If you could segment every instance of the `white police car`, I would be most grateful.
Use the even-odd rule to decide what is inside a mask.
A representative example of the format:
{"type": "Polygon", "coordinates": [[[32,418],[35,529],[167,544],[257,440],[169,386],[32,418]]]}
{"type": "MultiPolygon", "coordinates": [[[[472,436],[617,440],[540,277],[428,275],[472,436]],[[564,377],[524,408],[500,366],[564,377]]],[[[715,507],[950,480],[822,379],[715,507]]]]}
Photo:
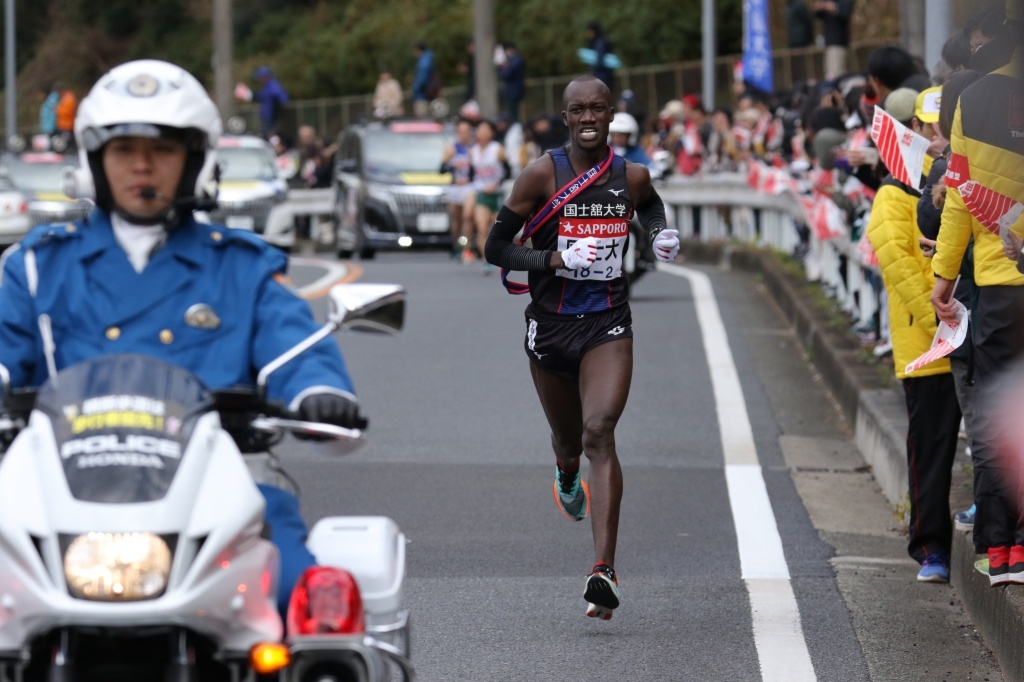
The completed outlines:
{"type": "Polygon", "coordinates": [[[226,135],[219,139],[217,145],[217,163],[220,169],[218,207],[208,214],[210,222],[253,231],[272,244],[286,250],[294,247],[296,236],[293,217],[287,205],[287,184],[279,169],[274,151],[268,142],[256,136],[242,135],[236,136],[226,135]]]}

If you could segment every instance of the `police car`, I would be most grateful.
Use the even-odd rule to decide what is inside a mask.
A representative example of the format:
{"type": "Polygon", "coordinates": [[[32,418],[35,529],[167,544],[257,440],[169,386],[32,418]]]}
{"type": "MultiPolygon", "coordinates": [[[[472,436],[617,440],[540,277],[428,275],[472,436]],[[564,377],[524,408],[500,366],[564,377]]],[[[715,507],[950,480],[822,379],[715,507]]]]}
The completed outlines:
{"type": "Polygon", "coordinates": [[[66,172],[81,165],[76,154],[51,151],[24,151],[19,153],[12,152],[5,155],[0,163],[0,172],[8,178],[18,190],[26,194],[28,198],[28,214],[32,226],[60,222],[72,222],[84,218],[93,208],[92,202],[73,199],[66,195],[63,188],[66,172]]]}
{"type": "Polygon", "coordinates": [[[217,143],[217,163],[220,169],[218,207],[209,214],[210,222],[253,231],[270,243],[286,250],[294,246],[296,235],[292,216],[287,204],[287,183],[279,169],[274,151],[268,142],[255,135],[222,136],[217,143]]]}
{"type": "Polygon", "coordinates": [[[27,196],[16,188],[7,177],[0,175],[0,245],[5,246],[18,242],[29,230],[31,226],[27,196]]]}

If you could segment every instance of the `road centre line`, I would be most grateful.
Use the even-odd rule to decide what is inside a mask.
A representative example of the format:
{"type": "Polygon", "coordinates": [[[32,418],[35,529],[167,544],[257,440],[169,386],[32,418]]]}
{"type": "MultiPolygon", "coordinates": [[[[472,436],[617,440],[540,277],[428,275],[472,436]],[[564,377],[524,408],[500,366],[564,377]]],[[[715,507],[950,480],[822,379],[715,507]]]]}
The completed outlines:
{"type": "Polygon", "coordinates": [[[762,678],[765,682],[814,682],[816,678],[801,624],[799,611],[775,518],[759,461],[743,393],[710,278],[702,272],[669,263],[658,263],[658,270],[688,280],[691,288],[714,394],[725,466],[725,475],[741,565],[741,575],[749,595],[754,639],[762,678]]]}

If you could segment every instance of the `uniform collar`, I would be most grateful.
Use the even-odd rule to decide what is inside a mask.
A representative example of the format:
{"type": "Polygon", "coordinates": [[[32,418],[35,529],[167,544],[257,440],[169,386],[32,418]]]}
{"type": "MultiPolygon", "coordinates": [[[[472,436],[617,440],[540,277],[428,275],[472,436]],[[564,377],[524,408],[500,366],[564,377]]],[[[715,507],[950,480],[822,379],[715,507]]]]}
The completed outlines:
{"type": "MultiPolygon", "coordinates": [[[[116,241],[110,216],[105,210],[97,208],[88,217],[83,234],[84,247],[81,256],[84,261],[114,249],[123,253],[123,249],[116,241]]],[[[177,227],[171,231],[161,249],[177,260],[185,262],[194,266],[200,263],[197,253],[200,240],[197,222],[190,216],[177,227]]]]}

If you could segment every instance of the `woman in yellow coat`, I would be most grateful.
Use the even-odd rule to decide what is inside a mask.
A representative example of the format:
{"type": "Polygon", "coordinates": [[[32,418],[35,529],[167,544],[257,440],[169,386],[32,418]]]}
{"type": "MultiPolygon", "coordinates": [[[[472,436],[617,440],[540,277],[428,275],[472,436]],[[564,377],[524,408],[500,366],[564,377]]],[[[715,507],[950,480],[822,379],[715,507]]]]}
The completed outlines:
{"type": "MultiPolygon", "coordinates": [[[[889,320],[896,376],[902,381],[909,418],[907,448],[910,512],[908,552],[921,566],[917,580],[932,582],[948,582],[952,526],[949,504],[952,466],[956,451],[961,414],[948,359],[943,358],[907,375],[905,369],[908,364],[930,348],[938,323],[930,298],[934,284],[931,263],[922,250],[919,241],[922,237],[916,222],[919,192],[889,176],[876,193],[868,228],[868,237],[877,255],[888,297],[889,320]]],[[[886,112],[931,140],[935,133],[931,123],[924,123],[919,119],[921,98],[913,90],[901,89],[889,94],[885,103],[886,112]]],[[[926,157],[925,174],[930,169],[931,159],[926,157]]]]}

